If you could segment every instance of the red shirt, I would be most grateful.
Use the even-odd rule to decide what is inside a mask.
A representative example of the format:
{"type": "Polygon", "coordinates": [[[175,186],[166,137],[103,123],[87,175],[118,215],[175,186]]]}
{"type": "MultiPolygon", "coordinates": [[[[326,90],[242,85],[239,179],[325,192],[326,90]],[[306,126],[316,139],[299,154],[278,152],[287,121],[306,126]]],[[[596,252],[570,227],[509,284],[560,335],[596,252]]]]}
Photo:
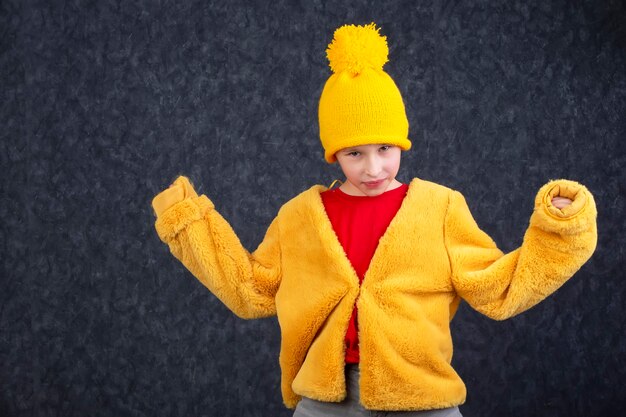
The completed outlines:
{"type": "MultiPolygon", "coordinates": [[[[380,240],[399,209],[408,189],[408,185],[402,184],[401,186],[374,197],[362,196],[352,196],[345,193],[338,188],[322,192],[321,196],[326,212],[338,238],[361,283],[380,240]]],[[[357,309],[355,305],[345,338],[346,346],[346,363],[359,363],[357,309]]]]}

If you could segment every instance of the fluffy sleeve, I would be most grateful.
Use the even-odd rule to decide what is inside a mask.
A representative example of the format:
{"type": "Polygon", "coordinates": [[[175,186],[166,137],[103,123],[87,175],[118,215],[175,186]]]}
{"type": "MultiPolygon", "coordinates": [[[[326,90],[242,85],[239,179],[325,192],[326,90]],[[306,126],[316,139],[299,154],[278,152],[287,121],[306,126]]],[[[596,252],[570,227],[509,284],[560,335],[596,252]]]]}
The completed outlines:
{"type": "Polygon", "coordinates": [[[198,279],[234,313],[243,318],[256,318],[270,316],[276,313],[274,298],[281,278],[279,231],[277,218],[271,223],[262,242],[254,252],[250,253],[245,249],[229,224],[216,210],[212,202],[204,195],[198,196],[186,177],[181,176],[174,182],[174,186],[162,192],[153,199],[152,205],[157,216],[155,227],[160,239],[169,246],[171,253],[198,279]]]}
{"type": "Polygon", "coordinates": [[[489,236],[477,226],[462,195],[455,191],[451,193],[445,223],[445,240],[450,262],[453,284],[458,294],[479,312],[498,320],[509,318],[532,307],[562,286],[590,258],[597,244],[596,207],[592,194],[583,185],[567,180],[555,180],[544,185],[537,194],[533,213],[521,247],[504,255],[489,236]],[[558,195],[571,198],[572,204],[561,210],[551,205],[551,198],[558,195]]]}

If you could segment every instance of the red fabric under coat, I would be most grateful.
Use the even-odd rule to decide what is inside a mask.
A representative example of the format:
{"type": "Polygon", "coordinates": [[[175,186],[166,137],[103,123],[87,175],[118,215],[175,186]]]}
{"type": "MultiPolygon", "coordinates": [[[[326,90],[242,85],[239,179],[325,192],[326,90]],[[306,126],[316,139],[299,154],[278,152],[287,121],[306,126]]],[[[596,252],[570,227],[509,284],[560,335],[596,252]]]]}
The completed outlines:
{"type": "MultiPolygon", "coordinates": [[[[347,257],[361,282],[364,277],[381,238],[400,207],[408,189],[408,185],[402,184],[401,186],[374,197],[362,196],[352,196],[345,193],[338,188],[322,192],[321,197],[327,214],[347,257]]],[[[355,304],[345,339],[346,345],[346,363],[359,363],[357,308],[355,304]]]]}

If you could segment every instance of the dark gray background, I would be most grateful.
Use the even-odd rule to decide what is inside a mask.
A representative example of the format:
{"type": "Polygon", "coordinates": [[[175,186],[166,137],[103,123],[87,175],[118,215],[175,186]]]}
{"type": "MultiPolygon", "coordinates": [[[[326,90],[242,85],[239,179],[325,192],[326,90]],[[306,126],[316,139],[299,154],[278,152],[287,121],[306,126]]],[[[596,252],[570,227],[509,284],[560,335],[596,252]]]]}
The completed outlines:
{"type": "Polygon", "coordinates": [[[190,177],[199,192],[209,195],[249,249],[254,249],[282,203],[317,182],[327,185],[341,173],[323,161],[317,126],[317,99],[330,72],[324,52],[335,28],[346,23],[377,23],[390,43],[390,61],[385,67],[404,95],[414,148],[403,155],[401,181],[418,176],[462,191],[480,226],[507,252],[520,245],[538,188],[552,178],[570,178],[588,185],[598,203],[599,246],[591,260],[554,295],[530,311],[504,322],[491,321],[463,305],[452,325],[455,344],[454,364],[470,391],[462,411],[465,416],[616,416],[626,409],[624,247],[626,44],[626,9],[622,1],[355,1],[340,5],[322,0],[258,2],[230,1],[0,1],[0,125],[2,274],[0,292],[0,416],[291,416],[281,403],[278,365],[279,329],[275,319],[244,321],[236,318],[173,258],[155,233],[151,199],[181,173],[190,177]]]}

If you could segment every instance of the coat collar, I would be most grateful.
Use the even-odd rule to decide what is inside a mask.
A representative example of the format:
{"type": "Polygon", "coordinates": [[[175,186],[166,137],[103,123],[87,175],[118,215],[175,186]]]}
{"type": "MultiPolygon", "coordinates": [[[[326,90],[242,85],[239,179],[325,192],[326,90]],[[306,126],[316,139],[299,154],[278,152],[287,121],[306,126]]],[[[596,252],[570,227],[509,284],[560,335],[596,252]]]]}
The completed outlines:
{"type": "MultiPolygon", "coordinates": [[[[307,215],[311,217],[313,224],[316,225],[318,234],[322,236],[329,246],[328,250],[336,257],[335,261],[340,263],[343,267],[348,269],[352,272],[350,280],[358,286],[359,279],[335,233],[326,211],[320,194],[329,188],[321,185],[314,185],[302,194],[304,206],[308,209],[307,215]]],[[[390,223],[387,229],[381,238],[373,256],[364,278],[364,282],[367,277],[378,272],[379,270],[380,257],[384,258],[385,249],[391,245],[398,235],[402,235],[402,231],[413,216],[410,210],[415,207],[414,200],[418,199],[419,190],[422,182],[419,178],[415,178],[410,181],[407,193],[398,211],[390,223]]]]}

